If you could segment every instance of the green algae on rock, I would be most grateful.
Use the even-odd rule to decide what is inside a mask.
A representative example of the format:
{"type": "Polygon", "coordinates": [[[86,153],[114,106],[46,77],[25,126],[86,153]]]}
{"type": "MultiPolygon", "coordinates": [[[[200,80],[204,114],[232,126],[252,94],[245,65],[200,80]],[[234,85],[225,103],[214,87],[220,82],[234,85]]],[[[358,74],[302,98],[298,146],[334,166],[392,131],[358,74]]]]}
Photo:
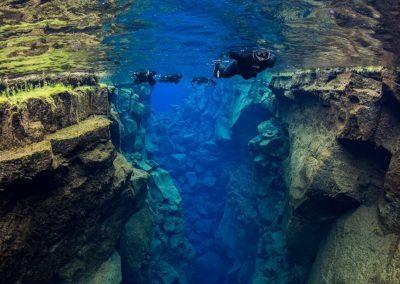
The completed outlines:
{"type": "Polygon", "coordinates": [[[105,33],[104,25],[112,23],[115,16],[129,5],[129,0],[122,3],[114,1],[107,1],[103,4],[99,1],[93,0],[85,1],[65,0],[39,1],[31,0],[15,2],[9,0],[0,2],[0,76],[15,77],[28,74],[35,74],[44,72],[87,71],[105,71],[108,64],[105,48],[101,41],[105,33]]]}
{"type": "Polygon", "coordinates": [[[71,92],[72,94],[73,88],[70,86],[66,86],[62,84],[57,84],[55,85],[46,85],[42,87],[18,91],[6,91],[0,95],[0,102],[7,102],[11,104],[17,104],[21,103],[30,99],[50,98],[55,95],[66,92],[71,92]]]}
{"type": "Polygon", "coordinates": [[[43,77],[39,76],[23,78],[6,81],[1,84],[4,90],[0,97],[0,117],[1,119],[0,130],[4,139],[0,140],[0,150],[22,146],[30,142],[39,141],[46,135],[83,120],[92,115],[108,115],[108,97],[110,90],[106,88],[96,85],[97,79],[91,75],[83,74],[75,74],[66,76],[56,84],[58,76],[49,76],[43,77]]]}

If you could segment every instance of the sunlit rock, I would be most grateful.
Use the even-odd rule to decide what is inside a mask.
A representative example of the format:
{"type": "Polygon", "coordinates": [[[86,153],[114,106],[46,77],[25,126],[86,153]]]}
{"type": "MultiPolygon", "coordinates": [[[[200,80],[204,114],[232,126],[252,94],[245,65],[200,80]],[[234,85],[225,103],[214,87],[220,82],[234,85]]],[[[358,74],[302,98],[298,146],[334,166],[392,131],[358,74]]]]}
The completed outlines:
{"type": "Polygon", "coordinates": [[[361,206],[354,211],[351,211],[338,219],[330,229],[326,238],[321,244],[317,257],[314,263],[309,277],[307,283],[335,282],[352,283],[396,283],[400,281],[398,273],[400,257],[397,247],[398,236],[395,234],[388,234],[383,231],[380,223],[376,205],[370,206],[361,206]]]}
{"type": "Polygon", "coordinates": [[[119,283],[122,281],[121,262],[121,258],[117,252],[113,253],[109,259],[105,262],[96,270],[92,276],[85,279],[78,283],[101,284],[110,284],[119,283]]]}

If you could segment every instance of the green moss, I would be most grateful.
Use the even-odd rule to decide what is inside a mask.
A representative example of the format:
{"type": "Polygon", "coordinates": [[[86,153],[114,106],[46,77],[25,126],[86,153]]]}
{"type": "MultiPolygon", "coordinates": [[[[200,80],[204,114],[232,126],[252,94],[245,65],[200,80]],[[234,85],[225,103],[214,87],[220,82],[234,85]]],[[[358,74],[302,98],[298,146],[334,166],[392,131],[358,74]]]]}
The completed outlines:
{"type": "Polygon", "coordinates": [[[29,23],[25,22],[14,25],[6,25],[0,26],[0,33],[5,33],[9,32],[16,33],[25,33],[30,32],[36,29],[52,28],[57,29],[63,28],[68,26],[68,22],[62,20],[56,19],[47,19],[49,20],[45,20],[33,23],[29,23]]]}
{"type": "Polygon", "coordinates": [[[23,158],[30,157],[37,158],[38,153],[43,153],[50,152],[51,150],[51,144],[47,141],[41,141],[43,142],[36,143],[23,147],[15,149],[8,150],[2,151],[0,153],[0,164],[4,162],[7,162],[11,160],[23,160],[23,158]]]}
{"type": "Polygon", "coordinates": [[[350,70],[351,70],[358,73],[378,73],[383,71],[384,67],[380,66],[356,66],[358,67],[350,68],[350,70]]]}
{"type": "Polygon", "coordinates": [[[64,50],[52,50],[52,51],[36,56],[23,56],[2,61],[0,61],[0,72],[8,73],[7,71],[26,74],[26,73],[39,72],[47,70],[50,71],[61,71],[64,69],[60,67],[69,68],[67,67],[72,66],[73,60],[71,59],[72,53],[64,50]]]}
{"type": "Polygon", "coordinates": [[[95,86],[80,86],[74,89],[74,91],[88,92],[96,90],[98,88],[95,86]]]}
{"type": "Polygon", "coordinates": [[[105,55],[104,48],[101,43],[102,35],[102,26],[105,21],[112,18],[116,10],[112,9],[105,11],[103,6],[96,0],[77,1],[73,0],[56,0],[43,3],[39,1],[24,1],[16,7],[14,1],[0,1],[0,12],[7,16],[3,18],[0,27],[0,76],[11,78],[44,72],[69,72],[92,71],[102,69],[101,62],[105,62],[105,55]]]}
{"type": "Polygon", "coordinates": [[[26,99],[44,97],[42,98],[50,97],[55,94],[58,94],[64,92],[73,92],[74,89],[70,86],[66,86],[62,84],[57,84],[53,85],[48,85],[41,87],[30,89],[28,86],[26,90],[8,90],[0,94],[0,102],[4,102],[6,101],[12,104],[17,104],[27,100],[26,99]]]}

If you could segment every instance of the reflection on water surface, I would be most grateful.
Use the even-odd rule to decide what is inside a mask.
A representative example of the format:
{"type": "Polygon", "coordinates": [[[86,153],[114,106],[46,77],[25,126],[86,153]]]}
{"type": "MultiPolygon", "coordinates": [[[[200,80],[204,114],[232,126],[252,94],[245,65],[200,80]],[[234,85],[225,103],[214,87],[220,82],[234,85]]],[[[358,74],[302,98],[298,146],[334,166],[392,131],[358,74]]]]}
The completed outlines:
{"type": "Polygon", "coordinates": [[[399,30],[400,4],[398,0],[378,1],[357,0],[345,1],[283,0],[268,0],[247,1],[237,0],[215,1],[179,1],[175,0],[161,1],[150,0],[130,1],[95,0],[87,1],[44,1],[28,0],[22,1],[8,0],[0,4],[0,73],[8,76],[20,74],[48,71],[95,70],[108,70],[127,74],[134,69],[157,69],[163,72],[190,71],[193,66],[197,66],[200,73],[208,73],[214,59],[232,49],[249,49],[262,46],[273,49],[279,54],[279,69],[366,65],[380,65],[393,66],[399,64],[399,30]]]}

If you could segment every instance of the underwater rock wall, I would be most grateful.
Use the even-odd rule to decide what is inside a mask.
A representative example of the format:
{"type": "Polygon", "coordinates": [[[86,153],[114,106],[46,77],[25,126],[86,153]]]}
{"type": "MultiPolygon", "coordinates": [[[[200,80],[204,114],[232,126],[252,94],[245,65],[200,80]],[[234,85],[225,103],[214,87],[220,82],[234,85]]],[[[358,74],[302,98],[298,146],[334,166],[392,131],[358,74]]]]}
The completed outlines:
{"type": "Polygon", "coordinates": [[[149,203],[154,213],[155,219],[155,232],[153,237],[150,264],[150,269],[151,283],[190,283],[190,279],[193,271],[192,266],[194,254],[192,246],[184,235],[183,230],[184,217],[182,209],[182,199],[178,190],[168,172],[160,168],[150,171],[151,181],[149,203]]]}
{"type": "MultiPolygon", "coordinates": [[[[113,104],[114,130],[114,140],[132,164],[149,174],[149,192],[144,213],[146,217],[145,221],[146,230],[152,234],[146,247],[148,251],[141,249],[146,260],[143,264],[134,259],[137,254],[136,239],[133,239],[133,245],[125,241],[120,244],[121,249],[133,259],[123,264],[123,270],[127,273],[123,283],[187,283],[192,273],[193,250],[191,245],[183,234],[183,228],[184,218],[182,210],[182,198],[168,172],[161,168],[156,162],[152,160],[148,152],[151,148],[151,142],[146,136],[146,130],[148,126],[151,111],[150,102],[151,88],[146,86],[118,85],[112,100],[113,104]]],[[[142,221],[137,219],[134,214],[134,220],[128,222],[126,229],[127,234],[135,235],[133,230],[144,225],[142,221]]]]}
{"type": "Polygon", "coordinates": [[[185,231],[196,252],[194,283],[247,283],[251,280],[256,283],[284,283],[290,281],[290,277],[284,244],[282,218],[286,190],[282,176],[282,160],[287,157],[287,135],[277,121],[272,120],[271,98],[266,81],[261,80],[254,84],[238,84],[214,87],[195,86],[180,105],[165,113],[154,115],[151,121],[152,128],[150,133],[152,156],[170,171],[175,180],[182,195],[185,213],[185,231]]]}
{"type": "Polygon", "coordinates": [[[219,118],[216,127],[226,143],[234,143],[236,157],[231,161],[229,170],[232,174],[226,186],[227,199],[223,216],[216,234],[217,242],[232,264],[227,270],[228,283],[242,283],[250,274],[254,283],[304,283],[338,282],[349,283],[397,283],[398,257],[397,249],[399,212],[397,195],[398,181],[397,153],[399,145],[399,72],[376,67],[364,68],[301,71],[277,74],[272,77],[268,90],[264,81],[256,81],[247,93],[245,88],[229,103],[225,102],[227,108],[219,118]]]}
{"type": "Polygon", "coordinates": [[[399,98],[400,72],[381,68],[356,68],[350,69],[316,70],[274,75],[269,86],[277,100],[277,118],[287,126],[290,143],[289,159],[284,168],[288,190],[288,200],[285,219],[287,243],[291,260],[300,267],[312,268],[308,279],[309,283],[333,282],[348,283],[398,283],[399,256],[398,252],[399,216],[398,188],[399,182],[398,154],[400,133],[399,98]]]}
{"type": "Polygon", "coordinates": [[[121,259],[117,246],[127,220],[143,207],[147,191],[148,174],[132,167],[111,143],[108,96],[110,91],[105,87],[101,87],[93,75],[73,74],[56,77],[30,77],[7,81],[5,90],[0,99],[0,133],[1,137],[0,156],[0,263],[1,283],[48,283],[52,282],[81,283],[117,283],[122,280],[121,259]]]}
{"type": "Polygon", "coordinates": [[[184,212],[184,232],[194,248],[196,255],[196,261],[194,265],[194,274],[191,280],[195,283],[208,283],[221,282],[227,268],[224,254],[218,253],[217,244],[214,237],[223,212],[226,196],[225,188],[228,178],[229,165],[219,147],[224,146],[227,152],[231,148],[226,137],[222,137],[215,126],[221,115],[224,105],[230,105],[228,98],[222,92],[218,93],[209,85],[194,85],[190,94],[178,105],[165,112],[153,114],[149,123],[151,126],[148,138],[148,148],[152,158],[169,170],[182,196],[182,201],[184,212]]]}
{"type": "Polygon", "coordinates": [[[288,153],[287,133],[280,123],[273,118],[274,101],[269,90],[265,87],[267,81],[262,79],[254,82],[250,89],[239,86],[239,95],[235,97],[232,106],[227,108],[226,115],[231,135],[231,141],[235,146],[237,158],[232,164],[230,179],[227,188],[228,196],[223,216],[216,235],[219,242],[228,254],[232,264],[227,275],[227,283],[289,283],[293,283],[293,280],[287,257],[282,220],[284,206],[286,195],[286,189],[283,178],[282,164],[288,153]]]}

